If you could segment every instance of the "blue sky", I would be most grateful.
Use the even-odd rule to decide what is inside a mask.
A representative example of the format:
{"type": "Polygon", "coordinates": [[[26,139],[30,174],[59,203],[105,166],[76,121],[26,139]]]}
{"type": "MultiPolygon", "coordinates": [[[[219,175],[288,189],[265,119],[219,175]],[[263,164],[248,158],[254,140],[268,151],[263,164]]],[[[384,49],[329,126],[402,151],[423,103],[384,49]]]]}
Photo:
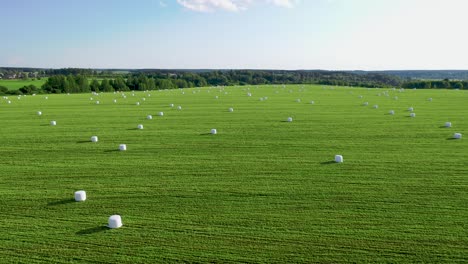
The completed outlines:
{"type": "Polygon", "coordinates": [[[2,40],[0,44],[0,66],[19,67],[31,67],[134,68],[179,68],[286,69],[371,70],[400,69],[468,69],[468,38],[466,32],[468,24],[465,14],[468,9],[468,1],[464,0],[139,0],[135,1],[113,0],[2,0],[0,7],[0,21],[2,25],[2,40]]]}

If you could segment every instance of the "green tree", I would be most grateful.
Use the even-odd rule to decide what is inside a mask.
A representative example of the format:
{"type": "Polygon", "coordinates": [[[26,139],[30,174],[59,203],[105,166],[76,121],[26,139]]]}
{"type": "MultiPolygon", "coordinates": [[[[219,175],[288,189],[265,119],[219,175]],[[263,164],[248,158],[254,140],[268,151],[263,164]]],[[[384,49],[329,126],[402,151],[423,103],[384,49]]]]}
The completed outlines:
{"type": "Polygon", "coordinates": [[[100,91],[105,92],[113,92],[114,90],[114,88],[112,87],[107,79],[103,79],[101,82],[100,89],[100,91]]]}
{"type": "Polygon", "coordinates": [[[90,85],[90,87],[91,91],[95,92],[99,92],[100,90],[100,85],[98,80],[94,79],[93,79],[90,85]]]}

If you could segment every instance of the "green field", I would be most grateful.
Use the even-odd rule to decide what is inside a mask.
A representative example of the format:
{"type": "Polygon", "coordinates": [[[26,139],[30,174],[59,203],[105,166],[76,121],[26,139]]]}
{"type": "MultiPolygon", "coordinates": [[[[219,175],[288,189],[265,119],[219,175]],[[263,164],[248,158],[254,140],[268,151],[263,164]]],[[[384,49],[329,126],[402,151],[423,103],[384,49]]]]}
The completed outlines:
{"type": "Polygon", "coordinates": [[[38,88],[42,87],[42,85],[46,82],[47,78],[43,78],[40,80],[33,79],[23,80],[18,79],[8,80],[0,79],[0,86],[2,86],[6,87],[10,90],[17,90],[25,86],[31,85],[35,85],[38,88]]]}
{"type": "Polygon", "coordinates": [[[254,263],[425,262],[455,263],[468,261],[468,140],[452,140],[455,131],[468,137],[468,92],[449,90],[399,90],[308,86],[260,86],[244,87],[209,88],[127,93],[125,98],[118,94],[47,95],[0,99],[0,132],[2,136],[0,167],[0,262],[11,263],[59,262],[68,263],[248,262],[254,263]],[[119,229],[106,229],[108,216],[120,213],[124,226],[119,229]],[[73,193],[78,190],[86,190],[88,198],[86,202],[73,202],[73,193]],[[335,154],[343,155],[344,163],[333,163],[335,154]],[[119,144],[127,144],[128,151],[117,151],[119,144]],[[411,118],[407,109],[414,106],[415,118],[411,118]],[[99,143],[89,142],[92,135],[99,136],[99,143]],[[442,127],[446,121],[452,121],[453,128],[442,127]],[[217,128],[218,135],[208,134],[212,128],[217,128]],[[182,110],[170,107],[171,103],[182,106],[182,110]],[[57,120],[57,126],[49,126],[51,120],[57,120]],[[138,124],[144,124],[144,130],[136,130],[138,124]],[[153,120],[145,119],[148,114],[153,115],[153,120]],[[291,116],[294,122],[284,122],[291,116]],[[393,108],[395,115],[387,114],[393,108]],[[165,116],[156,116],[162,110],[165,116]]]}

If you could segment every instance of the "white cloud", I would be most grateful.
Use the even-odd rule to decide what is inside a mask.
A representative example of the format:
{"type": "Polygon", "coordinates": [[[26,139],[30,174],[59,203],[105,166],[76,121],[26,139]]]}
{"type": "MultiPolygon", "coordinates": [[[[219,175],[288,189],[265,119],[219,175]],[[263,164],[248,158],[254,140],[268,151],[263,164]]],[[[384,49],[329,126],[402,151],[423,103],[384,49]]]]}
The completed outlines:
{"type": "Polygon", "coordinates": [[[269,2],[277,6],[289,8],[292,8],[294,6],[294,2],[296,1],[288,0],[270,0],[267,2],[269,2]]]}
{"type": "Polygon", "coordinates": [[[276,6],[288,8],[292,8],[300,0],[177,0],[178,3],[187,9],[194,11],[201,12],[213,12],[217,10],[222,10],[226,11],[235,12],[248,9],[249,6],[256,2],[262,2],[267,4],[271,4],[276,6]]]}

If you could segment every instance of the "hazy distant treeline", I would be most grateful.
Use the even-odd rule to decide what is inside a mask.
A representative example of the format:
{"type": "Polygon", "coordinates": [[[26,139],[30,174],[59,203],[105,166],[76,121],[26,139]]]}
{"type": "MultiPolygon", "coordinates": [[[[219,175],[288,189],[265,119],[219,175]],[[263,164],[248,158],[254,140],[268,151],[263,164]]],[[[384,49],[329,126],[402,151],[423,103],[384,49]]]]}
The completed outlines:
{"type": "Polygon", "coordinates": [[[130,71],[79,69],[70,68],[64,69],[41,70],[40,72],[33,72],[38,78],[49,77],[42,87],[36,87],[32,85],[25,86],[16,91],[9,91],[0,86],[0,93],[24,94],[39,93],[65,93],[106,92],[136,90],[146,90],[169,89],[212,86],[255,85],[272,84],[276,85],[285,84],[312,84],[365,87],[393,87],[416,88],[450,88],[459,89],[468,88],[468,81],[433,80],[423,80],[423,81],[403,79],[396,76],[374,72],[364,73],[325,71],[293,71],[271,70],[128,70],[130,71]]]}

